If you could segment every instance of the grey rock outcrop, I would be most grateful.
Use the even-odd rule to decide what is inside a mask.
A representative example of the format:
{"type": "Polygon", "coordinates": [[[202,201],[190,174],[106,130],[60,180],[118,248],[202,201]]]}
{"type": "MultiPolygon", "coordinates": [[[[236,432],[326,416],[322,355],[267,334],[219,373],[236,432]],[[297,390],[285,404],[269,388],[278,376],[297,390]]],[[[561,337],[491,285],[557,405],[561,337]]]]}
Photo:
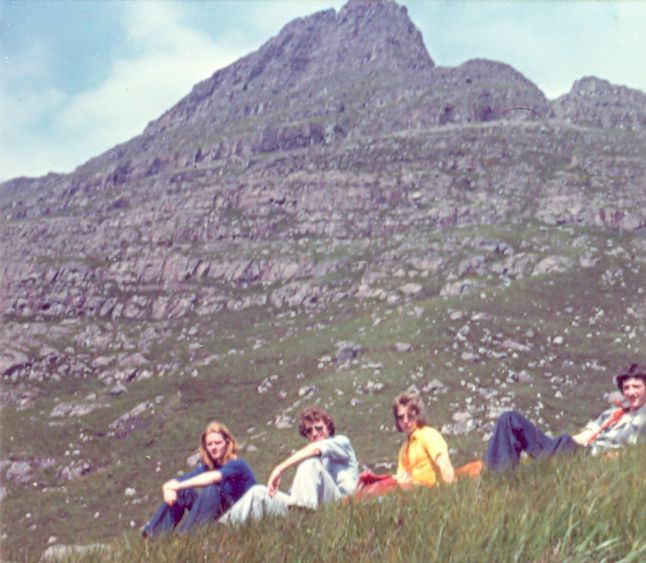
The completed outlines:
{"type": "Polygon", "coordinates": [[[558,98],[552,104],[556,117],[570,123],[589,126],[611,128],[642,129],[646,128],[646,93],[623,86],[611,84],[610,82],[594,77],[585,77],[575,82],[569,93],[558,98]]]}
{"type": "Polygon", "coordinates": [[[57,544],[49,546],[42,554],[39,560],[42,563],[50,563],[61,562],[84,558],[93,558],[100,557],[108,553],[110,549],[107,544],[92,543],[83,545],[67,545],[57,544]]]}

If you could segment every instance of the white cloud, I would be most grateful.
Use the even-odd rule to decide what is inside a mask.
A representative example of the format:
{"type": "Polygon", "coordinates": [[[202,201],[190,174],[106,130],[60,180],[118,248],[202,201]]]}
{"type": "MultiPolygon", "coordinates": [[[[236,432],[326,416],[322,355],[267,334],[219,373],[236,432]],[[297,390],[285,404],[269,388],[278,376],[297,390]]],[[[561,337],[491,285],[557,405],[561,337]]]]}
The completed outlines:
{"type": "MultiPolygon", "coordinates": [[[[46,48],[36,44],[12,66],[13,87],[6,81],[0,86],[0,102],[3,114],[13,116],[3,120],[2,154],[0,158],[0,181],[19,175],[38,176],[50,171],[68,172],[92,157],[140,133],[150,121],[156,118],[191,91],[192,86],[256,48],[291,19],[329,7],[327,0],[273,3],[269,11],[266,2],[248,2],[243,17],[236,16],[236,25],[213,38],[191,26],[188,19],[205,7],[189,3],[151,2],[120,3],[122,30],[111,30],[115,38],[123,36],[125,41],[114,51],[123,53],[123,46],[130,47],[128,53],[108,61],[104,78],[92,87],[69,95],[53,86],[53,77],[48,75],[48,53],[46,48]]],[[[227,7],[213,3],[207,9],[221,10],[227,7]]],[[[229,9],[239,10],[239,3],[230,3],[229,9]]],[[[340,6],[342,0],[334,0],[333,5],[340,6]]]]}
{"type": "Polygon", "coordinates": [[[2,62],[2,81],[0,81],[0,112],[2,119],[0,130],[0,178],[5,179],[24,174],[32,170],[39,174],[58,167],[57,163],[61,155],[57,147],[43,138],[34,138],[34,131],[40,122],[45,122],[64,105],[66,97],[63,91],[51,85],[47,85],[50,58],[48,50],[39,41],[33,41],[25,50],[15,55],[4,55],[2,62]]]}
{"type": "Polygon", "coordinates": [[[85,145],[95,152],[104,150],[141,132],[148,122],[157,117],[190,91],[194,84],[207,78],[216,70],[234,61],[241,53],[229,51],[226,47],[215,43],[206,35],[192,29],[182,22],[182,14],[179,7],[166,3],[147,2],[126,5],[124,16],[127,37],[132,39],[137,48],[138,55],[113,61],[104,81],[95,88],[87,90],[75,96],[57,119],[57,128],[62,131],[77,131],[85,137],[85,145]]]}
{"type": "Polygon", "coordinates": [[[614,12],[612,26],[605,26],[601,28],[604,33],[598,42],[598,52],[600,56],[599,66],[602,73],[601,77],[618,84],[623,84],[646,92],[646,72],[644,72],[644,53],[646,53],[646,35],[644,31],[646,24],[646,3],[638,1],[630,2],[617,2],[613,4],[614,12]]]}
{"type": "Polygon", "coordinates": [[[4,54],[2,62],[2,80],[0,84],[0,102],[2,110],[3,125],[1,131],[3,135],[13,135],[19,132],[21,128],[43,118],[61,98],[62,93],[54,88],[50,88],[45,91],[39,88],[33,88],[33,84],[38,84],[47,72],[48,64],[48,50],[38,42],[34,40],[27,49],[14,56],[4,54]]]}
{"type": "MultiPolygon", "coordinates": [[[[190,91],[194,84],[209,77],[214,71],[234,61],[242,54],[228,49],[226,45],[216,44],[206,35],[190,28],[182,19],[181,5],[155,2],[123,4],[123,20],[126,34],[136,49],[136,53],[115,60],[109,65],[104,79],[95,87],[67,96],[53,87],[43,89],[24,88],[20,93],[3,83],[0,93],[3,114],[12,114],[9,125],[3,120],[3,148],[0,160],[0,178],[5,179],[18,175],[39,175],[51,171],[69,171],[90,158],[140,133],[149,121],[157,117],[190,91]],[[53,117],[49,124],[42,121],[50,113],[53,117]]],[[[21,69],[31,68],[35,78],[47,84],[43,70],[46,66],[46,54],[36,49],[27,60],[17,61],[21,69]]],[[[25,84],[24,76],[20,77],[16,75],[16,83],[25,84]]]]}

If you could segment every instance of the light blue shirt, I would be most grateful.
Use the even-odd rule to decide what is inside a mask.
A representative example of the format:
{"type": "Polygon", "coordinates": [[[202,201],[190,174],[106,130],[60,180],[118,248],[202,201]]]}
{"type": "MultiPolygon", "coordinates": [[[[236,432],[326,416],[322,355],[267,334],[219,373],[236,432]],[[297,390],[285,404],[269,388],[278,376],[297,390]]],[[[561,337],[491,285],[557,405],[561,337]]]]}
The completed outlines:
{"type": "Polygon", "coordinates": [[[359,476],[359,470],[357,458],[349,439],[343,435],[335,435],[335,436],[316,442],[316,446],[321,450],[321,461],[324,467],[332,477],[343,496],[348,495],[355,491],[359,476]]]}
{"type": "MultiPolygon", "coordinates": [[[[591,445],[591,452],[594,456],[600,452],[612,449],[616,449],[626,445],[635,445],[646,441],[646,404],[634,412],[624,414],[620,420],[614,425],[604,430],[591,445]]],[[[595,420],[586,425],[586,429],[597,431],[612,414],[617,409],[614,407],[605,411],[595,420]]]]}

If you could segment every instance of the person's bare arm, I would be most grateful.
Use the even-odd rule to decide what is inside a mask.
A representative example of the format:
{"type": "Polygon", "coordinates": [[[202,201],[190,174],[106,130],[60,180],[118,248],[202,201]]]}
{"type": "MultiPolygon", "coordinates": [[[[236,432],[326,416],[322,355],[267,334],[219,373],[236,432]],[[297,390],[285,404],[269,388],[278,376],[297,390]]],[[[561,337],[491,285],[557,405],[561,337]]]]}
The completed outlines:
{"type": "Polygon", "coordinates": [[[268,483],[269,495],[274,496],[278,489],[282,475],[287,469],[302,462],[306,459],[320,455],[321,451],[319,447],[315,443],[311,443],[293,454],[274,468],[269,478],[268,483]]]}
{"type": "Polygon", "coordinates": [[[181,490],[196,487],[204,487],[221,481],[222,476],[221,471],[213,470],[204,472],[183,481],[178,481],[177,479],[173,479],[163,484],[162,488],[163,490],[164,502],[170,506],[171,506],[177,501],[177,492],[181,490]]]}
{"type": "Polygon", "coordinates": [[[449,457],[447,453],[441,453],[436,457],[435,462],[440,472],[442,479],[446,484],[455,482],[455,472],[449,457]]]}
{"type": "Polygon", "coordinates": [[[571,436],[574,441],[578,444],[582,446],[586,446],[588,442],[593,435],[595,431],[587,428],[576,434],[571,436]]]}

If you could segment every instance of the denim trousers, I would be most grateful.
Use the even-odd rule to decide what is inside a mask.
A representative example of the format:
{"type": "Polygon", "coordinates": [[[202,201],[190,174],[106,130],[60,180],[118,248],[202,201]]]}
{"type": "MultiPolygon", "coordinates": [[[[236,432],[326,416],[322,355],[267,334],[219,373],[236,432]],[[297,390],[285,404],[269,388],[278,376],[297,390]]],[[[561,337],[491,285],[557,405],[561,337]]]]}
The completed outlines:
{"type": "MultiPolygon", "coordinates": [[[[144,528],[143,532],[146,537],[154,538],[163,533],[173,531],[178,525],[188,510],[188,513],[179,527],[179,532],[187,532],[197,526],[202,526],[217,520],[230,505],[226,488],[220,482],[202,488],[198,492],[195,488],[184,489],[177,492],[177,501],[171,506],[163,502],[144,528]]],[[[199,467],[195,470],[182,476],[177,480],[182,481],[204,472],[205,467],[199,467]]]]}
{"type": "Polygon", "coordinates": [[[500,472],[517,467],[523,451],[535,459],[557,455],[573,453],[581,448],[567,433],[555,438],[549,437],[538,428],[533,423],[516,411],[507,411],[500,416],[497,422],[484,459],[485,465],[491,471],[500,472]]]}

